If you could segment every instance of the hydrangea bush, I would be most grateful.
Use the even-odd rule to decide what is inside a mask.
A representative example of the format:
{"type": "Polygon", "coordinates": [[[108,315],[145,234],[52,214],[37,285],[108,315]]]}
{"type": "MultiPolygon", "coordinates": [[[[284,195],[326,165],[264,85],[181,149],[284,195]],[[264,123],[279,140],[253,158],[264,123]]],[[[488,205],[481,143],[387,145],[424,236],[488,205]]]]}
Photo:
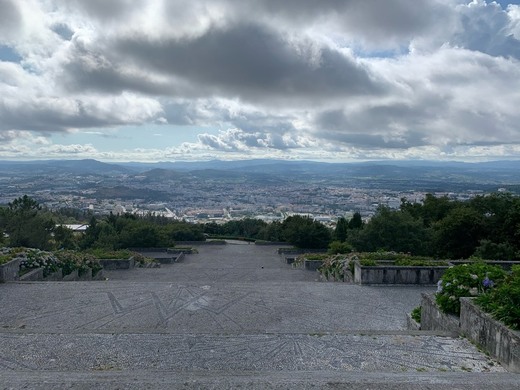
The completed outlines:
{"type": "Polygon", "coordinates": [[[63,271],[63,275],[67,275],[76,270],[77,270],[80,275],[86,272],[89,268],[92,269],[92,274],[94,275],[102,269],[99,261],[94,255],[86,253],[69,250],[62,250],[57,252],[56,251],[56,256],[59,260],[61,267],[63,271]]]}
{"type": "Polygon", "coordinates": [[[488,294],[484,294],[476,298],[476,303],[481,306],[484,311],[489,313],[496,319],[502,322],[509,327],[516,330],[520,330],[520,265],[516,265],[512,267],[512,273],[506,277],[502,283],[494,288],[488,294]]]}
{"type": "Polygon", "coordinates": [[[452,314],[460,315],[460,303],[459,298],[464,297],[475,297],[481,295],[490,291],[504,281],[506,274],[502,268],[486,264],[481,262],[453,266],[446,270],[438,284],[436,296],[436,301],[442,311],[452,314]]]}

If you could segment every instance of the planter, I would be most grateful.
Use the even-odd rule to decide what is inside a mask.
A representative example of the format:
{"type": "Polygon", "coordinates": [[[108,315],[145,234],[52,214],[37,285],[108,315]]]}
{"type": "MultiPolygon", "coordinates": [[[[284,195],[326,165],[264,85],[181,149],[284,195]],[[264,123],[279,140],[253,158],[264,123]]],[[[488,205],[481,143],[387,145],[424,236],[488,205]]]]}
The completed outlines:
{"type": "Polygon", "coordinates": [[[59,281],[63,280],[63,275],[61,267],[58,271],[55,272],[50,274],[43,278],[44,281],[59,281]]]}
{"type": "Polygon", "coordinates": [[[19,271],[20,267],[21,259],[13,259],[6,263],[0,265],[0,282],[6,282],[19,280],[19,271]]]}
{"type": "Polygon", "coordinates": [[[62,281],[77,281],[79,277],[78,275],[78,271],[77,269],[66,275],[64,275],[62,281]]]}
{"type": "Polygon", "coordinates": [[[101,280],[105,280],[105,278],[103,269],[102,269],[97,272],[97,273],[92,275],[92,280],[97,281],[101,280]]]}
{"type": "Polygon", "coordinates": [[[291,256],[287,256],[286,258],[285,256],[285,260],[286,264],[291,265],[296,261],[296,257],[291,256]]]}
{"type": "Polygon", "coordinates": [[[129,259],[100,259],[99,261],[104,270],[126,270],[134,268],[135,264],[134,258],[130,257],[129,259]]]}
{"type": "Polygon", "coordinates": [[[421,330],[442,331],[446,331],[456,333],[465,337],[480,347],[492,357],[497,360],[510,372],[520,373],[520,332],[512,330],[499,321],[494,319],[473,302],[473,298],[460,298],[461,306],[460,317],[446,314],[441,312],[435,301],[435,294],[422,294],[421,305],[421,330]]]}
{"type": "Polygon", "coordinates": [[[313,271],[317,271],[322,265],[323,264],[323,260],[309,260],[305,259],[304,262],[304,268],[307,270],[313,271]]]}
{"type": "MultiPolygon", "coordinates": [[[[502,268],[502,269],[506,271],[510,271],[513,265],[517,265],[520,264],[520,261],[516,261],[510,260],[512,261],[492,260],[485,260],[484,263],[488,265],[498,266],[502,268]]],[[[449,261],[450,265],[457,265],[468,264],[471,262],[460,260],[451,260],[453,261],[449,261]]]]}
{"type": "Polygon", "coordinates": [[[438,331],[448,332],[460,335],[459,317],[442,312],[435,301],[435,294],[429,294],[423,293],[421,303],[421,322],[420,326],[421,330],[438,331]]]}
{"type": "Polygon", "coordinates": [[[417,331],[422,330],[421,325],[421,324],[414,320],[409,312],[408,314],[407,312],[406,317],[407,330],[412,331],[417,331]]]}
{"type": "Polygon", "coordinates": [[[19,281],[39,281],[43,280],[44,269],[42,268],[35,268],[24,274],[19,277],[19,281]]]}
{"type": "Polygon", "coordinates": [[[80,274],[78,270],[78,281],[88,281],[92,280],[92,270],[93,269],[89,268],[85,270],[83,270],[80,274]]]}
{"type": "Polygon", "coordinates": [[[358,261],[354,261],[354,282],[360,284],[393,284],[432,285],[436,285],[444,273],[448,266],[397,266],[391,265],[369,266],[362,266],[358,261]]]}
{"type": "Polygon", "coordinates": [[[511,330],[502,323],[494,319],[488,314],[484,312],[474,303],[472,298],[461,298],[460,328],[463,334],[470,340],[478,345],[501,363],[510,372],[520,373],[520,332],[511,330]]]}

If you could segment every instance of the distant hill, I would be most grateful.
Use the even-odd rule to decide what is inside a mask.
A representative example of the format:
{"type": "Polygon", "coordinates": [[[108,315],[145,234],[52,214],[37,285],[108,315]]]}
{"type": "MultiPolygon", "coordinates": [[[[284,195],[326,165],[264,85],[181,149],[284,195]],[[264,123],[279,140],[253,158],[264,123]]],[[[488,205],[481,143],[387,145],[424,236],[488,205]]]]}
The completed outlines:
{"type": "Polygon", "coordinates": [[[172,162],[144,163],[133,162],[125,163],[105,163],[90,159],[84,160],[50,160],[19,162],[0,161],[0,173],[34,175],[69,173],[75,175],[87,175],[116,176],[121,175],[138,176],[145,182],[155,182],[177,180],[225,180],[262,183],[281,184],[285,182],[295,182],[306,183],[310,181],[363,187],[367,188],[412,189],[427,191],[451,191],[463,189],[488,190],[499,187],[517,188],[520,184],[520,161],[500,161],[476,163],[425,161],[412,160],[406,161],[375,161],[352,163],[328,163],[307,161],[261,160],[263,159],[234,161],[172,162]]]}
{"type": "Polygon", "coordinates": [[[97,174],[101,175],[118,174],[129,174],[135,172],[129,168],[116,164],[102,162],[92,159],[84,159],[82,160],[44,160],[17,162],[15,161],[0,161],[0,169],[4,171],[31,173],[43,173],[47,174],[54,173],[69,173],[81,175],[86,174],[97,174]]]}

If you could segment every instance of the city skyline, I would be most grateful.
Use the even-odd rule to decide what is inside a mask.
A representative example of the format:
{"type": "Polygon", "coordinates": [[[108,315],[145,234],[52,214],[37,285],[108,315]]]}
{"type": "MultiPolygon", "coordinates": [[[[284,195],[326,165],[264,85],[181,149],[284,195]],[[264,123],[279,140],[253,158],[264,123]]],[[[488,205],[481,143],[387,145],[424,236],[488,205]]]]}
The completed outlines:
{"type": "Polygon", "coordinates": [[[268,0],[234,2],[229,0],[155,1],[0,0],[0,160],[65,159],[93,158],[102,161],[168,161],[235,160],[257,158],[343,162],[392,159],[413,159],[471,161],[520,159],[520,94],[520,7],[518,1],[404,0],[373,2],[327,0],[319,2],[305,0],[280,2],[268,0]]]}

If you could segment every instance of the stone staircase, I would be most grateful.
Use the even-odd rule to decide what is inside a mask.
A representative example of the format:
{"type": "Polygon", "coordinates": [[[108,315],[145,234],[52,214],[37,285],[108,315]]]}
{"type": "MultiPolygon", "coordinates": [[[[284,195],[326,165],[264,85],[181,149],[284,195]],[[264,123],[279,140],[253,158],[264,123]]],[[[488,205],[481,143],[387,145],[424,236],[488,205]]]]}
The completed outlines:
{"type": "Polygon", "coordinates": [[[405,314],[418,304],[425,288],[405,287],[371,287],[340,283],[321,283],[317,274],[293,269],[280,261],[272,247],[227,245],[220,247],[201,247],[198,255],[187,256],[183,262],[152,269],[107,272],[109,280],[94,282],[40,282],[8,283],[0,285],[0,389],[201,389],[472,389],[520,389],[520,376],[507,372],[466,340],[446,334],[405,330],[405,314]]]}

